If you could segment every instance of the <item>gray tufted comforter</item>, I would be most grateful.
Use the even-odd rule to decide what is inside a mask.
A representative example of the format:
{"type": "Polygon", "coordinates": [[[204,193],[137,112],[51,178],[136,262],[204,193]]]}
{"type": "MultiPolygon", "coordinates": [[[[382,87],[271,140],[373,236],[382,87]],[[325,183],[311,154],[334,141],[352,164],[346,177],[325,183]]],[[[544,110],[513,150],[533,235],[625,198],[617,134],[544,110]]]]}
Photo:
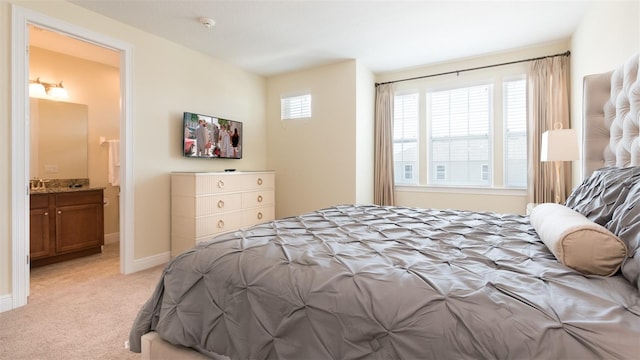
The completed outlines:
{"type": "Polygon", "coordinates": [[[167,265],[155,292],[141,310],[132,328],[130,338],[132,351],[140,352],[140,336],[155,329],[168,342],[194,348],[204,353],[212,352],[229,355],[233,359],[557,359],[637,359],[640,354],[640,293],[620,275],[607,278],[582,275],[560,264],[539,239],[526,216],[410,208],[344,205],[259,225],[246,230],[220,236],[180,255],[167,265]]]}

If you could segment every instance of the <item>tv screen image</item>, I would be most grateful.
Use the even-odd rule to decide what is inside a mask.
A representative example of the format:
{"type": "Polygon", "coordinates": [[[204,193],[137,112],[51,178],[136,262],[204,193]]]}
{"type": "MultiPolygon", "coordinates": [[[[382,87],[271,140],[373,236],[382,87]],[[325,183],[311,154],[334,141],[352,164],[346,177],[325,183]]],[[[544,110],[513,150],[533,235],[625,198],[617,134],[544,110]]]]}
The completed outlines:
{"type": "Polygon", "coordinates": [[[206,115],[188,112],[184,112],[183,121],[184,132],[183,139],[184,146],[183,153],[185,157],[198,158],[217,158],[242,159],[242,122],[206,115]]]}

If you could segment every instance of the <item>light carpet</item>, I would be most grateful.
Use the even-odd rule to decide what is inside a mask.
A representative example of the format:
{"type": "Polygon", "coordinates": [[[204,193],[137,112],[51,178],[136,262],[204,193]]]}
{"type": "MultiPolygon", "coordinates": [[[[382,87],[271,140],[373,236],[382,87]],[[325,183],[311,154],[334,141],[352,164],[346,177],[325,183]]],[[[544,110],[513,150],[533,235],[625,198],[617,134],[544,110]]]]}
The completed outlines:
{"type": "Polygon", "coordinates": [[[32,269],[29,302],[26,306],[0,314],[0,359],[134,359],[139,360],[141,356],[126,349],[124,345],[137,312],[151,295],[161,275],[163,265],[129,275],[122,275],[119,271],[119,250],[118,243],[105,245],[103,253],[48,266],[32,269]]]}

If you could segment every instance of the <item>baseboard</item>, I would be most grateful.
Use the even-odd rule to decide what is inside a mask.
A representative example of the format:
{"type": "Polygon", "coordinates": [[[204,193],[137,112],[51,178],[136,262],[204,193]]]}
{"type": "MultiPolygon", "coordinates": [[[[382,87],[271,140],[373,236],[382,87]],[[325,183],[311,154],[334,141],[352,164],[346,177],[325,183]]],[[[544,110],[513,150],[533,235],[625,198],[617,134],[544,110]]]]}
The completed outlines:
{"type": "Polygon", "coordinates": [[[118,232],[114,233],[106,234],[104,236],[104,244],[110,244],[119,242],[120,238],[120,233],[118,232]]]}
{"type": "Polygon", "coordinates": [[[14,309],[13,308],[13,298],[11,294],[7,294],[9,295],[4,295],[0,296],[0,313],[14,309]]]}
{"type": "Polygon", "coordinates": [[[143,258],[134,260],[133,268],[132,272],[136,272],[148,269],[157,266],[165,264],[170,261],[170,252],[166,252],[148,257],[143,258]]]}

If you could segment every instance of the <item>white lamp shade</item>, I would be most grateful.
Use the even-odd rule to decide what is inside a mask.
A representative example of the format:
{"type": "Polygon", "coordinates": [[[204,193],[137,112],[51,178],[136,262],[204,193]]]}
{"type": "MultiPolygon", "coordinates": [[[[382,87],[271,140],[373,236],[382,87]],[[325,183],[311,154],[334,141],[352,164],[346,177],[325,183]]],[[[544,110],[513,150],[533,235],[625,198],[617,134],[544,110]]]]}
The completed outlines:
{"type": "Polygon", "coordinates": [[[47,94],[55,98],[59,98],[64,99],[68,98],[68,94],[66,89],[62,87],[56,86],[49,88],[47,94]]]}
{"type": "Polygon", "coordinates": [[[546,131],[542,134],[541,145],[541,161],[570,161],[579,159],[579,152],[577,140],[577,132],[573,129],[558,129],[546,131]]]}
{"type": "Polygon", "coordinates": [[[29,93],[30,97],[45,97],[46,93],[44,85],[41,83],[30,83],[29,86],[29,93]]]}

